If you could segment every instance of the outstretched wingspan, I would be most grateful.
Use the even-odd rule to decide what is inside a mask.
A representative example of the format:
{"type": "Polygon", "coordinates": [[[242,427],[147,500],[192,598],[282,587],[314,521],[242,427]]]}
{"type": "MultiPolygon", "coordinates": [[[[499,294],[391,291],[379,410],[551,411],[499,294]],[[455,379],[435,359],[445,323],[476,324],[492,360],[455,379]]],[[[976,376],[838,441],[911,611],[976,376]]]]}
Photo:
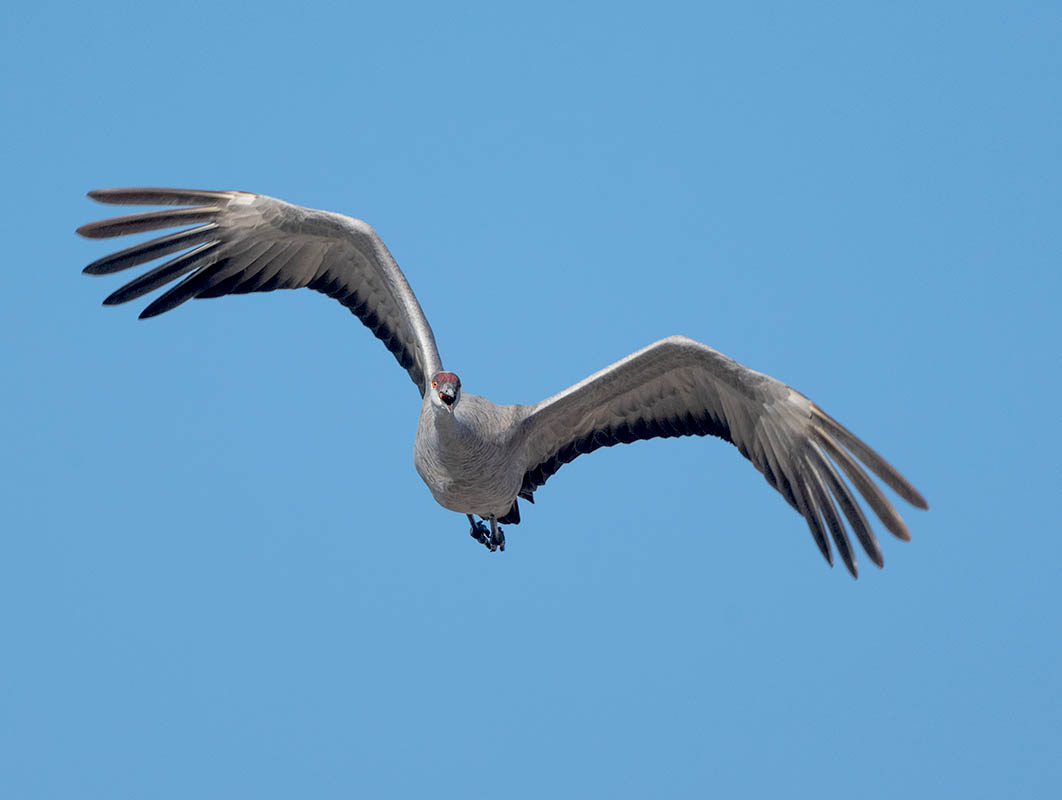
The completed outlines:
{"type": "Polygon", "coordinates": [[[147,306],[139,316],[144,319],[170,310],[193,297],[205,298],[278,289],[311,288],[334,298],[352,311],[388,348],[424,395],[430,376],[442,368],[433,333],[411,288],[387,248],[368,224],[343,215],[301,207],[266,196],[236,191],[213,191],[155,188],[120,188],[89,191],[89,197],[107,204],[183,206],[191,207],[144,212],[81,225],[77,233],[90,238],[104,238],[188,225],[192,227],[139,244],[97,260],[83,270],[90,274],[109,274],[177,253],[182,253],[125,284],[103,301],[108,305],[127,302],[183,278],[147,306]]]}
{"type": "Polygon", "coordinates": [[[519,435],[526,471],[520,495],[526,499],[563,465],[600,447],[658,437],[713,435],[733,443],[805,519],[823,556],[833,564],[827,530],[848,570],[857,576],[855,559],[838,506],[868,555],[880,567],[883,563],[880,547],[849,485],[842,478],[839,469],[892,534],[907,541],[909,534],[900,515],[867,473],[866,468],[913,506],[929,508],[921,494],[879,455],[803,395],[771,377],[747,368],[697,341],[677,336],[657,341],[534,406],[522,422],[519,435]]]}

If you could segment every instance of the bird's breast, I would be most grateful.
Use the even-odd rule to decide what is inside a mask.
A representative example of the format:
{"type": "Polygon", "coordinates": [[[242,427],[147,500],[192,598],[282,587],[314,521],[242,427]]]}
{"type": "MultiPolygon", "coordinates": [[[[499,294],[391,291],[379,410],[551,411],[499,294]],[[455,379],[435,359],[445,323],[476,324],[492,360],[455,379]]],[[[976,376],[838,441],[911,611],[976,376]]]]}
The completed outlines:
{"type": "Polygon", "coordinates": [[[429,414],[422,417],[414,450],[414,462],[418,472],[440,505],[457,512],[488,516],[492,514],[501,516],[508,512],[522,483],[523,475],[503,437],[486,435],[472,422],[459,418],[438,420],[429,408],[429,414]]]}

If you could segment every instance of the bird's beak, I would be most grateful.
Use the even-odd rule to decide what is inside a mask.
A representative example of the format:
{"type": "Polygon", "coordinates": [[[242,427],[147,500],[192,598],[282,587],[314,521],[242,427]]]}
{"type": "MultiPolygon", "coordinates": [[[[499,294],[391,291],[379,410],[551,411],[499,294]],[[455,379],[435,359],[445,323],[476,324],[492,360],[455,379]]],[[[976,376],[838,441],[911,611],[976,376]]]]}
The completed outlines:
{"type": "Polygon", "coordinates": [[[454,409],[453,405],[455,401],[455,395],[444,393],[446,392],[439,392],[439,397],[448,411],[453,414],[454,409]]]}

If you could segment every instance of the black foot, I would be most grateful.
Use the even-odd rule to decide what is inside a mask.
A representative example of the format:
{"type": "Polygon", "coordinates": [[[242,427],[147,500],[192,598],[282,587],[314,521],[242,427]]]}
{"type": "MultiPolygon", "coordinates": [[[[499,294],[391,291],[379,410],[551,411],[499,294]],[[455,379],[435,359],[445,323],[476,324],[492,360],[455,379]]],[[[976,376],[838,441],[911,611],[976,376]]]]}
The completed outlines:
{"type": "Polygon", "coordinates": [[[471,515],[467,515],[470,525],[470,535],[480,543],[484,545],[490,552],[494,552],[498,550],[504,551],[505,547],[505,538],[501,529],[492,518],[489,529],[483,521],[476,521],[471,515]]]}
{"type": "Polygon", "coordinates": [[[504,533],[493,517],[490,520],[491,533],[488,546],[491,552],[494,552],[496,549],[504,552],[505,548],[505,540],[504,533]]]}
{"type": "Polygon", "coordinates": [[[499,527],[496,535],[492,533],[484,544],[485,544],[491,552],[498,550],[505,552],[505,539],[504,534],[499,527]]]}
{"type": "Polygon", "coordinates": [[[490,532],[486,525],[480,521],[476,521],[469,515],[469,519],[471,526],[470,535],[479,542],[490,549],[490,532]]]}

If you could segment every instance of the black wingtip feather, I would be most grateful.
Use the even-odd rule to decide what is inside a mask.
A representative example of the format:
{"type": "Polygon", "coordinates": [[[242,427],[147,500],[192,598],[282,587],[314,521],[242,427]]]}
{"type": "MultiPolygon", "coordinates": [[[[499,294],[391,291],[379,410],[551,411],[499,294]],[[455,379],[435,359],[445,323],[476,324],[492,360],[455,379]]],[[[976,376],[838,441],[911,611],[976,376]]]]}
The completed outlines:
{"type": "Polygon", "coordinates": [[[89,264],[81,271],[85,274],[108,274],[124,270],[194,246],[216,237],[217,223],[211,222],[196,227],[180,231],[134,245],[99,259],[89,264]]]}
{"type": "Polygon", "coordinates": [[[142,320],[151,318],[165,312],[167,309],[156,307],[156,303],[152,303],[138,314],[138,319],[142,320]]]}
{"type": "Polygon", "coordinates": [[[835,437],[886,484],[911,505],[921,509],[928,509],[928,504],[924,497],[889,463],[859,438],[816,405],[812,404],[815,415],[831,435],[835,437]]]}
{"type": "Polygon", "coordinates": [[[213,276],[217,274],[227,263],[226,259],[222,258],[207,268],[193,273],[169,289],[145,308],[139,315],[138,319],[145,319],[156,316],[179,306],[197,294],[213,276]]]}
{"type": "Polygon", "coordinates": [[[217,206],[202,206],[194,208],[184,208],[161,211],[152,211],[110,218],[87,223],[77,228],[76,233],[87,238],[102,239],[149,231],[213,221],[219,216],[221,209],[217,206]]]}
{"type": "Polygon", "coordinates": [[[822,450],[811,450],[809,456],[825,483],[835,502],[848,520],[851,529],[869,557],[879,568],[884,566],[883,556],[880,546],[858,504],[830,461],[822,450]]]}
{"type": "Polygon", "coordinates": [[[862,496],[891,534],[904,541],[910,541],[910,534],[901,516],[879,488],[847,451],[827,434],[820,431],[817,437],[818,444],[825,449],[834,462],[840,466],[852,484],[862,496]]]}
{"type": "Polygon", "coordinates": [[[808,459],[805,463],[808,473],[808,485],[813,497],[816,512],[819,517],[824,520],[843,562],[854,579],[858,577],[858,569],[851,544],[837,510],[814,463],[808,459]]]}

